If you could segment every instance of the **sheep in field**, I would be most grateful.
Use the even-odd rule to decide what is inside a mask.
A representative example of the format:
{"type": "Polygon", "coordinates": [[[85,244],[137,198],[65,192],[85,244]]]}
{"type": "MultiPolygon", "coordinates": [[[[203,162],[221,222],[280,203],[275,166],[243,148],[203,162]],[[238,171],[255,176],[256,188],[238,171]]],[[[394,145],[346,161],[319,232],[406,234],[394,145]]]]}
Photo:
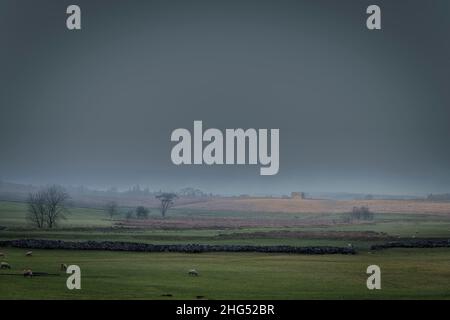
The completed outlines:
{"type": "Polygon", "coordinates": [[[28,251],[26,254],[27,257],[31,257],[33,253],[32,251],[28,251]]]}
{"type": "Polygon", "coordinates": [[[2,252],[0,252],[0,257],[5,257],[5,254],[2,252]]]}
{"type": "Polygon", "coordinates": [[[188,275],[193,276],[198,276],[199,274],[195,269],[191,269],[190,271],[189,269],[188,275]]]}
{"type": "Polygon", "coordinates": [[[67,269],[67,264],[62,263],[60,266],[60,270],[62,271],[66,271],[67,269]]]}
{"type": "Polygon", "coordinates": [[[0,267],[2,269],[11,269],[11,266],[6,262],[1,262],[0,267]]]}
{"type": "Polygon", "coordinates": [[[25,269],[23,272],[23,276],[26,277],[31,277],[29,278],[33,277],[33,273],[31,269],[25,269]]]}

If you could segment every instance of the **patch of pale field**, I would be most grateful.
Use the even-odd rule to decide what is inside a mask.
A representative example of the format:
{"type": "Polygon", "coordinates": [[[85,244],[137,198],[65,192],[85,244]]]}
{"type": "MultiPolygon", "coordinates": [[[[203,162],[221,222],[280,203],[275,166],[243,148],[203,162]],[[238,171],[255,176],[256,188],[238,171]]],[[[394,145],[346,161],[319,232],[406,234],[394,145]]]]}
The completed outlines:
{"type": "Polygon", "coordinates": [[[354,206],[368,206],[370,210],[379,213],[429,214],[450,215],[450,202],[435,202],[419,200],[326,200],[304,199],[287,199],[265,198],[224,198],[220,199],[213,199],[209,201],[180,205],[176,208],[197,209],[201,210],[234,211],[269,212],[298,213],[343,213],[351,211],[354,206]]]}

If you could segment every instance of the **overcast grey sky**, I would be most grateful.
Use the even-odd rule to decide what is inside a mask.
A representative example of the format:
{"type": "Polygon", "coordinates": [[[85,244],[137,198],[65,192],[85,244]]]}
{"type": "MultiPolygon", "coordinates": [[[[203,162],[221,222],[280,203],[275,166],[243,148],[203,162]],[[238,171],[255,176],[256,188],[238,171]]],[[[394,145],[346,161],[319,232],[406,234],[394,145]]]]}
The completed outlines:
{"type": "Polygon", "coordinates": [[[114,186],[122,187],[138,183],[157,190],[194,186],[213,192],[242,193],[285,193],[293,190],[398,193],[450,192],[450,1],[422,1],[325,1],[216,1],[122,1],[0,0],[0,179],[17,182],[79,184],[101,187],[114,186]],[[259,176],[259,166],[174,166],[170,158],[170,133],[177,128],[192,128],[193,120],[202,120],[205,127],[226,128],[280,128],[280,172],[274,176],[259,176]],[[82,31],[68,31],[65,26],[66,6],[77,3],[82,8],[82,31]],[[370,31],[365,28],[366,7],[374,2],[382,8],[382,31],[370,31]]]}

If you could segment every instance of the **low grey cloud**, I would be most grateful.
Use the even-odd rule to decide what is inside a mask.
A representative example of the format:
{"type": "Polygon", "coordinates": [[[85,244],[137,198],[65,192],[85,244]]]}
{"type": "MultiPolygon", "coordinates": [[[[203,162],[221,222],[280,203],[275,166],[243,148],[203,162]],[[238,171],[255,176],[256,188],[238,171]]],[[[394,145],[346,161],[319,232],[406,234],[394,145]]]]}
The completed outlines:
{"type": "Polygon", "coordinates": [[[194,186],[213,192],[236,193],[285,193],[291,190],[390,193],[412,193],[445,192],[450,190],[450,94],[448,89],[450,65],[449,1],[377,1],[382,10],[382,31],[369,31],[365,27],[367,1],[133,1],[76,1],[82,10],[82,31],[68,31],[65,27],[67,1],[45,0],[38,2],[5,0],[0,3],[0,179],[38,184],[51,182],[97,186],[126,186],[138,183],[157,190],[194,186]],[[205,127],[224,128],[280,128],[280,172],[274,176],[259,176],[259,166],[174,166],[170,158],[170,133],[177,128],[192,128],[193,120],[202,120],[205,127]]]}

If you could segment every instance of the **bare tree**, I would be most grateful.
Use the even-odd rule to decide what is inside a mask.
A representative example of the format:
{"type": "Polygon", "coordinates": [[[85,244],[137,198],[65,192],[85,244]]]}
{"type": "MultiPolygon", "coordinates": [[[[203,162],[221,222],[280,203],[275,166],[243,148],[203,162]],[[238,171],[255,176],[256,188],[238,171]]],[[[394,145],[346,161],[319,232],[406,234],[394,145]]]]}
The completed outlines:
{"type": "Polygon", "coordinates": [[[65,205],[67,200],[69,199],[69,196],[62,187],[54,185],[46,189],[45,196],[45,200],[47,208],[47,227],[51,228],[55,227],[60,219],[66,219],[64,214],[68,211],[65,205]]]}
{"type": "Polygon", "coordinates": [[[117,215],[118,211],[118,205],[115,201],[111,201],[106,204],[105,209],[107,213],[111,220],[112,220],[114,215],[117,215]]]}
{"type": "Polygon", "coordinates": [[[44,228],[46,224],[46,217],[45,198],[44,191],[40,191],[36,193],[30,193],[27,200],[28,206],[28,210],[26,218],[36,227],[40,229],[44,228]]]}
{"type": "Polygon", "coordinates": [[[163,219],[164,218],[166,213],[169,208],[173,206],[174,202],[174,201],[177,197],[178,196],[174,193],[163,193],[155,197],[161,200],[161,204],[160,209],[163,219]]]}
{"type": "Polygon", "coordinates": [[[142,206],[138,206],[136,209],[136,217],[140,219],[148,219],[149,214],[150,212],[150,210],[142,206]]]}
{"type": "Polygon", "coordinates": [[[30,193],[28,200],[28,210],[27,219],[38,228],[45,228],[43,227],[53,228],[57,226],[58,221],[65,218],[65,213],[67,212],[66,203],[69,198],[69,196],[62,187],[55,185],[48,187],[41,190],[36,193],[30,193]]]}

